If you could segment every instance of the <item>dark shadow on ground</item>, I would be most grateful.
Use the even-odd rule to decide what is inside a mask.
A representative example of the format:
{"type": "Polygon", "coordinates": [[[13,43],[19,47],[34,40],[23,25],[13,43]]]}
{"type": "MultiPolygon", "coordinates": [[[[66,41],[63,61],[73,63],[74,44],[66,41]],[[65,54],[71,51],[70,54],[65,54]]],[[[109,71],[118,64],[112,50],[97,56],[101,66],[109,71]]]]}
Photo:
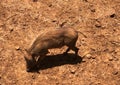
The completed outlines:
{"type": "Polygon", "coordinates": [[[69,54],[65,55],[63,54],[59,54],[57,55],[53,55],[47,56],[42,60],[38,66],[38,70],[41,70],[50,68],[63,65],[68,64],[74,64],[81,63],[82,59],[81,57],[74,54],[69,54]]]}

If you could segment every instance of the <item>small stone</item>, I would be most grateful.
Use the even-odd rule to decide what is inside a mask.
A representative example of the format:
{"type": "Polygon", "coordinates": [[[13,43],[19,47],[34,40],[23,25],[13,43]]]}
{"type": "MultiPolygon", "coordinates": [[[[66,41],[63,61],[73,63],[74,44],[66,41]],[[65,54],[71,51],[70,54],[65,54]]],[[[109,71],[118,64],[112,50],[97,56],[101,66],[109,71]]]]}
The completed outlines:
{"type": "Polygon", "coordinates": [[[58,22],[56,20],[52,20],[52,22],[58,22]]]}
{"type": "Polygon", "coordinates": [[[20,47],[18,46],[15,47],[16,50],[20,50],[20,47]]]}
{"type": "Polygon", "coordinates": [[[96,10],[95,9],[91,9],[91,12],[96,12],[96,10]]]}
{"type": "Polygon", "coordinates": [[[100,28],[102,26],[99,24],[94,25],[98,28],[100,28]]]}
{"type": "Polygon", "coordinates": [[[92,56],[91,54],[86,54],[85,57],[89,59],[93,57],[92,56]]]}
{"type": "Polygon", "coordinates": [[[72,69],[69,71],[73,74],[75,74],[76,70],[77,69],[72,69]]]}
{"type": "Polygon", "coordinates": [[[86,62],[86,59],[82,59],[82,62],[86,62]]]}
{"type": "Polygon", "coordinates": [[[113,58],[111,57],[109,57],[109,61],[113,61],[113,58]]]}
{"type": "Polygon", "coordinates": [[[116,57],[114,57],[114,61],[118,61],[119,59],[116,57]]]}
{"type": "Polygon", "coordinates": [[[32,79],[35,79],[35,77],[36,76],[32,75],[32,79]]]}
{"type": "Polygon", "coordinates": [[[52,7],[52,4],[50,4],[49,7],[52,7]]]}
{"type": "Polygon", "coordinates": [[[88,59],[95,59],[95,56],[92,56],[91,54],[87,54],[84,56],[88,59]]]}
{"type": "Polygon", "coordinates": [[[61,23],[60,26],[60,27],[64,27],[64,25],[68,22],[65,21],[61,23]]]}
{"type": "Polygon", "coordinates": [[[116,75],[118,74],[118,71],[115,71],[111,74],[116,75]]]}
{"type": "Polygon", "coordinates": [[[15,31],[14,30],[11,26],[10,31],[11,32],[15,31]]]}
{"type": "Polygon", "coordinates": [[[115,16],[115,14],[110,15],[111,18],[114,18],[115,16]]]}

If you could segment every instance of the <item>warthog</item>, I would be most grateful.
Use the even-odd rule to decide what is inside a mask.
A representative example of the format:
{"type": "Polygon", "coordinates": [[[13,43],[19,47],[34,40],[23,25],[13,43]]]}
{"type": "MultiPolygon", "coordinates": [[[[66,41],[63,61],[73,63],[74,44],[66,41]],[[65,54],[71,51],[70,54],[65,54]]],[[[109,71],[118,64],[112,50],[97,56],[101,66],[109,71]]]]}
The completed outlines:
{"type": "Polygon", "coordinates": [[[39,35],[35,40],[32,45],[26,52],[25,57],[27,69],[27,73],[28,72],[32,71],[33,68],[36,68],[37,64],[37,62],[35,58],[36,57],[40,56],[39,57],[39,60],[42,60],[48,52],[48,49],[57,48],[59,48],[65,45],[68,46],[68,49],[63,53],[67,54],[67,53],[70,49],[74,51],[75,51],[76,56],[78,52],[78,48],[74,45],[76,45],[76,42],[78,38],[78,32],[75,30],[71,28],[67,28],[63,29],[62,28],[60,29],[52,29],[48,30],[45,32],[39,35]]]}

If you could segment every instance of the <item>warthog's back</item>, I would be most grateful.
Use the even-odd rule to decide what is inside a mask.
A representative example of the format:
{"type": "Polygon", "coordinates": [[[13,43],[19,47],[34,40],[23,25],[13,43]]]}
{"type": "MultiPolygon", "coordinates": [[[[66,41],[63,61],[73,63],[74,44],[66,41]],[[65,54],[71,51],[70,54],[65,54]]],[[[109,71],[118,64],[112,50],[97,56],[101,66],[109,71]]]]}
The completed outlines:
{"type": "Polygon", "coordinates": [[[76,40],[74,41],[76,41],[78,37],[78,35],[77,31],[73,30],[75,29],[70,28],[66,28],[64,29],[50,29],[46,31],[45,32],[40,34],[36,39],[29,50],[29,51],[31,54],[36,53],[41,53],[49,49],[54,48],[58,48],[64,46],[62,45],[72,44],[72,41],[76,40]]]}

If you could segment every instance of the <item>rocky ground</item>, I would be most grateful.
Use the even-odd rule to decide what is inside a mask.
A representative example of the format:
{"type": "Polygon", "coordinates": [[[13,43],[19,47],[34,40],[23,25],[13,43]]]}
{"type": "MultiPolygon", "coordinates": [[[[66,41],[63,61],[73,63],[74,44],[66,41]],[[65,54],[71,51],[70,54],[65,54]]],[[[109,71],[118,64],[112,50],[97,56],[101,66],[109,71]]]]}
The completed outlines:
{"type": "Polygon", "coordinates": [[[120,85],[120,0],[0,0],[0,58],[0,85],[120,85]],[[30,73],[26,72],[26,67],[24,58],[24,54],[23,54],[20,49],[29,48],[31,44],[38,35],[44,30],[51,29],[62,28],[65,27],[71,27],[85,34],[87,36],[85,37],[79,34],[79,38],[76,45],[79,49],[79,56],[75,57],[72,50],[69,55],[62,55],[66,48],[67,47],[63,47],[59,49],[54,49],[50,50],[50,53],[46,57],[41,63],[41,68],[38,73],[34,72],[30,73]]]}

